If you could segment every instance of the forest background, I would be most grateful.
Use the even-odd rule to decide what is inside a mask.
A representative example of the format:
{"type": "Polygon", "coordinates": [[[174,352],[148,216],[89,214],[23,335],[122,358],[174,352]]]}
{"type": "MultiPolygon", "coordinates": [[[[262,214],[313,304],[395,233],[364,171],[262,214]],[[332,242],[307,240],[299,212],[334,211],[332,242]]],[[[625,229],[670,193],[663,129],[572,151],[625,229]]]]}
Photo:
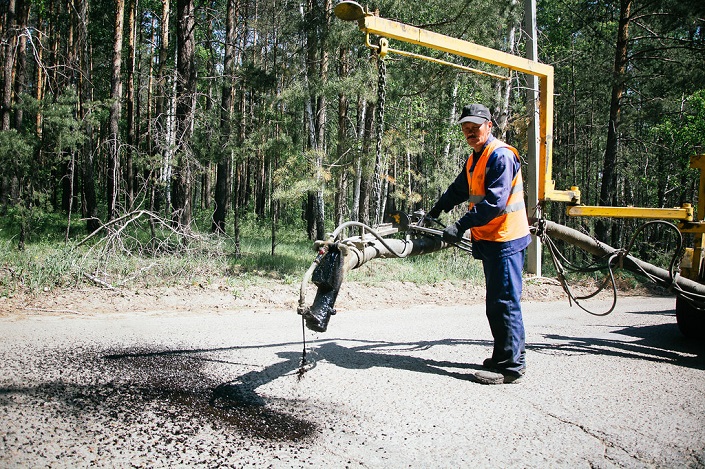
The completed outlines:
{"type": "MultiPolygon", "coordinates": [[[[392,46],[510,77],[503,80],[391,54],[382,63],[354,25],[335,19],[331,0],[4,0],[0,1],[0,217],[0,285],[4,290],[86,277],[106,285],[143,276],[145,270],[160,271],[186,253],[203,255],[206,263],[225,257],[224,272],[278,270],[292,257],[287,272],[297,274],[308,266],[312,243],[347,219],[376,225],[388,211],[428,209],[457,174],[469,152],[456,123],[460,108],[470,102],[484,102],[494,114],[495,135],[527,153],[527,76],[396,42],[392,46]]],[[[668,207],[697,202],[699,172],[689,168],[689,157],[705,152],[705,3],[699,0],[538,0],[537,11],[539,61],[555,66],[555,106],[553,144],[553,175],[558,189],[580,186],[583,203],[593,205],[668,207]]],[[[524,4],[516,0],[454,0],[415,2],[383,0],[364,5],[388,18],[525,57],[524,4]]],[[[626,220],[566,220],[562,203],[544,206],[547,219],[578,227],[617,247],[625,244],[639,222],[626,220]]],[[[194,268],[181,266],[171,269],[192,279],[194,268]]],[[[656,231],[644,246],[662,242],[656,231]]]]}

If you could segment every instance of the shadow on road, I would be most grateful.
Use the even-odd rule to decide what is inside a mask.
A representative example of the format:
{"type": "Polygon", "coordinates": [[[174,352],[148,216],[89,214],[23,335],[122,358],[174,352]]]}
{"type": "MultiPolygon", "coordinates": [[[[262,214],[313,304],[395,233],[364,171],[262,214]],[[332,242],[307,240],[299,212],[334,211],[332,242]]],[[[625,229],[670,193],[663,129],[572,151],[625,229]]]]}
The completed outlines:
{"type": "MultiPolygon", "coordinates": [[[[60,402],[78,414],[93,413],[128,424],[141,418],[145,408],[167,421],[190,422],[195,433],[198,421],[219,422],[247,435],[272,440],[296,440],[317,434],[315,423],[294,416],[302,402],[268,398],[258,390],[263,386],[285,376],[307,379],[302,367],[301,342],[282,342],[269,344],[187,349],[168,349],[157,346],[108,351],[76,352],[73,357],[64,357],[63,366],[73,369],[68,380],[50,381],[28,386],[8,386],[0,389],[0,404],[11,405],[18,393],[44,401],[60,402]],[[212,375],[213,364],[223,364],[218,373],[232,376],[225,382],[212,375]]],[[[306,371],[323,362],[345,369],[359,370],[379,367],[429,374],[469,381],[482,362],[476,351],[465,354],[456,352],[479,347],[491,350],[491,340],[454,339],[450,338],[430,341],[400,342],[343,338],[327,338],[308,342],[306,371]],[[453,349],[453,354],[434,353],[434,357],[461,357],[457,360],[434,358],[423,352],[438,347],[453,349]]],[[[607,334],[590,337],[588,329],[583,336],[545,333],[543,343],[533,340],[527,344],[527,349],[535,353],[604,355],[637,360],[645,360],[701,370],[705,369],[705,343],[686,339],[680,333],[675,322],[666,324],[615,327],[607,334]]],[[[672,316],[672,311],[662,311],[651,313],[672,316]]]]}
{"type": "MultiPolygon", "coordinates": [[[[211,405],[227,408],[240,407],[265,407],[267,402],[256,393],[256,389],[281,377],[298,373],[300,379],[319,362],[324,361],[341,368],[352,369],[364,369],[379,367],[445,376],[470,382],[475,371],[481,369],[480,364],[463,361],[438,360],[414,355],[414,353],[440,346],[450,347],[481,346],[491,350],[492,344],[489,340],[453,339],[412,342],[395,342],[362,340],[341,338],[332,338],[308,342],[311,348],[307,350],[305,367],[302,368],[301,353],[279,349],[300,346],[300,343],[279,343],[254,346],[152,351],[148,352],[106,356],[106,358],[147,357],[157,357],[187,355],[191,359],[237,365],[244,365],[236,360],[216,358],[213,354],[252,349],[272,349],[280,361],[264,367],[257,367],[213,388],[210,400],[211,405]]],[[[626,326],[612,331],[609,338],[581,337],[556,334],[546,334],[547,343],[527,343],[527,349],[539,353],[548,351],[559,354],[584,354],[603,355],[665,363],[697,369],[705,369],[705,344],[683,338],[675,323],[643,326],[626,326]],[[623,336],[626,340],[620,340],[614,336],[623,336]]],[[[673,314],[670,312],[655,312],[654,314],[673,314]]]]}
{"type": "MultiPolygon", "coordinates": [[[[269,412],[267,400],[257,393],[258,388],[283,376],[299,374],[299,379],[303,378],[301,353],[282,349],[302,345],[299,343],[277,343],[257,346],[241,346],[210,348],[166,350],[131,350],[103,355],[103,359],[118,364],[124,375],[140,382],[138,388],[143,390],[159,383],[160,396],[175,404],[197,405],[204,414],[203,404],[206,399],[211,409],[207,414],[226,420],[234,421],[233,413],[240,419],[247,416],[262,418],[264,412],[269,412]],[[210,362],[249,368],[245,373],[235,376],[232,380],[209,387],[206,383],[213,381],[198,370],[210,362]],[[265,367],[251,366],[232,356],[220,357],[221,353],[243,352],[254,349],[270,349],[281,360],[265,367]],[[189,390],[189,399],[184,399],[183,389],[189,390]]],[[[305,368],[310,371],[318,362],[325,361],[341,368],[358,369],[381,367],[440,375],[470,381],[475,371],[481,368],[478,364],[416,357],[408,354],[440,346],[465,346],[480,345],[491,349],[491,341],[449,339],[415,342],[388,342],[334,338],[310,342],[305,368]]],[[[290,422],[278,414],[270,417],[269,429],[280,425],[306,427],[305,422],[290,422]],[[273,420],[280,421],[278,425],[273,425],[273,420]]],[[[308,434],[313,430],[304,428],[298,436],[308,434]]],[[[239,421],[237,426],[243,428],[245,422],[239,421]]]]}
{"type": "MultiPolygon", "coordinates": [[[[604,355],[666,363],[696,369],[705,369],[705,342],[686,338],[680,332],[674,318],[673,323],[641,326],[628,326],[613,330],[611,334],[624,336],[626,340],[620,340],[586,337],[574,337],[556,334],[547,334],[543,336],[555,343],[541,344],[528,344],[527,348],[537,351],[552,351],[566,353],[574,353],[604,355]]],[[[673,316],[673,311],[659,311],[646,313],[636,312],[627,314],[661,314],[667,316],[673,316]]]]}

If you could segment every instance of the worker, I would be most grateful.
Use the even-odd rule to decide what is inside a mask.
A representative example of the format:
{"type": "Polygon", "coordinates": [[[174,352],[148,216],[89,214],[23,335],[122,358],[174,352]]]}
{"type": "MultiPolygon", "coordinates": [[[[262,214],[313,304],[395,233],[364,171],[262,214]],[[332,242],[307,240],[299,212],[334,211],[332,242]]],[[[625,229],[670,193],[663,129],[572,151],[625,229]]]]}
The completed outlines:
{"type": "Polygon", "coordinates": [[[469,228],[471,236],[473,256],[482,261],[486,285],[486,313],[494,340],[492,356],[484,360],[481,371],[474,373],[474,381],[484,384],[514,383],[525,374],[525,333],[520,301],[522,290],[522,273],[525,249],[531,243],[526,207],[524,201],[520,159],[517,150],[492,135],[492,116],[483,104],[471,104],[464,107],[459,122],[466,141],[473,150],[460,173],[426,215],[434,220],[460,203],[469,201],[469,209],[459,220],[446,226],[443,232],[443,240],[450,243],[458,243],[469,228]]]}

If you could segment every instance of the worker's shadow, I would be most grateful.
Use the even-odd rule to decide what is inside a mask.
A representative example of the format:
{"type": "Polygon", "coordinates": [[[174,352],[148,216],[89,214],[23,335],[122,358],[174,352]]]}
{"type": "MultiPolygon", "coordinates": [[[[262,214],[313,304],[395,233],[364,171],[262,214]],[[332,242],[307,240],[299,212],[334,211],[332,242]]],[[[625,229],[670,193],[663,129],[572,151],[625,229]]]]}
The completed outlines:
{"type": "MultiPolygon", "coordinates": [[[[573,353],[615,356],[669,364],[701,370],[705,369],[705,341],[685,338],[679,330],[674,317],[672,323],[638,326],[627,326],[613,330],[612,334],[626,336],[628,340],[615,340],[603,338],[578,337],[556,334],[545,334],[545,338],[552,342],[544,344],[538,343],[527,344],[527,349],[533,350],[537,352],[562,353],[573,353]]],[[[631,312],[626,314],[661,314],[667,316],[674,316],[673,311],[643,312],[631,312]]]]}
{"type": "Polygon", "coordinates": [[[259,397],[255,390],[265,384],[286,375],[298,374],[299,379],[305,379],[305,374],[315,368],[318,363],[324,361],[338,367],[349,369],[366,369],[376,367],[383,367],[421,373],[428,373],[472,382],[475,371],[481,369],[480,364],[433,359],[414,356],[408,353],[426,350],[436,346],[456,346],[479,345],[491,348],[492,342],[484,340],[479,341],[473,340],[451,339],[405,343],[343,339],[337,338],[314,342],[304,358],[301,353],[283,351],[275,353],[282,360],[263,369],[250,371],[229,382],[223,383],[214,389],[212,403],[222,402],[228,405],[264,405],[265,401],[259,397]]]}
{"type": "MultiPolygon", "coordinates": [[[[491,340],[453,339],[411,342],[393,342],[340,338],[331,338],[309,342],[303,362],[301,352],[292,350],[298,343],[287,343],[188,350],[169,350],[147,353],[113,355],[109,358],[141,357],[155,359],[173,359],[180,362],[187,357],[197,363],[217,362],[223,364],[243,365],[239,361],[228,356],[231,352],[237,356],[239,351],[252,348],[269,349],[279,360],[262,367],[255,367],[241,374],[233,373],[233,379],[210,388],[210,406],[225,410],[237,407],[264,407],[267,401],[256,391],[269,383],[286,376],[306,379],[306,373],[313,372],[317,364],[325,362],[340,368],[356,370],[381,367],[417,373],[424,373],[472,382],[475,371],[481,369],[480,360],[469,353],[458,361],[431,358],[424,352],[436,347],[470,348],[474,346],[492,350],[491,340]],[[226,357],[209,354],[227,353],[226,357]]],[[[545,342],[530,340],[527,344],[527,350],[534,353],[607,355],[669,364],[697,369],[705,369],[705,343],[686,339],[681,334],[674,323],[640,326],[627,326],[611,331],[612,335],[606,338],[552,334],[544,334],[545,342]]],[[[673,315],[672,310],[648,314],[673,315]]]]}
{"type": "MultiPolygon", "coordinates": [[[[264,403],[261,399],[257,400],[255,390],[260,385],[297,370],[301,370],[300,376],[321,361],[346,369],[364,369],[376,367],[383,367],[420,373],[427,373],[464,380],[472,381],[474,372],[482,368],[468,356],[468,361],[460,362],[434,359],[411,355],[413,352],[426,350],[436,346],[482,346],[491,349],[493,342],[485,340],[448,339],[407,343],[397,343],[378,341],[363,341],[337,338],[314,342],[306,357],[306,364],[301,368],[301,354],[293,352],[278,352],[277,356],[284,360],[262,370],[249,372],[228,383],[223,383],[214,393],[227,392],[240,398],[249,396],[248,401],[264,403]]],[[[526,344],[527,350],[536,353],[605,355],[656,362],[697,369],[705,369],[705,342],[683,338],[675,323],[639,326],[628,326],[612,331],[613,334],[625,336],[626,340],[603,338],[581,337],[556,334],[543,335],[548,341],[544,343],[533,341],[526,344]]],[[[670,311],[648,313],[655,314],[673,315],[670,311]]]]}
{"type": "Polygon", "coordinates": [[[359,345],[347,346],[343,345],[345,341],[339,339],[323,342],[309,352],[309,360],[314,362],[324,360],[338,367],[349,369],[365,369],[375,367],[383,367],[414,372],[427,373],[467,380],[482,367],[478,363],[467,363],[473,359],[468,355],[468,361],[459,362],[444,360],[439,360],[411,355],[411,353],[427,350],[439,346],[447,346],[452,347],[478,345],[491,348],[493,342],[485,340],[445,339],[431,341],[422,341],[410,343],[395,343],[375,341],[364,341],[359,345]]]}

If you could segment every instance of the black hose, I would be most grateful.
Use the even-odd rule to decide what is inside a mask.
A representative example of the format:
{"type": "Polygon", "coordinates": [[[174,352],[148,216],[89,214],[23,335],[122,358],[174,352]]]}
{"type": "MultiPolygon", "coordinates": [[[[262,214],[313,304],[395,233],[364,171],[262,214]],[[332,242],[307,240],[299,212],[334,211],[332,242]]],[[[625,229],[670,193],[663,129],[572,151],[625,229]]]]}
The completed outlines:
{"type": "Polygon", "coordinates": [[[614,279],[613,267],[618,262],[620,267],[642,275],[658,285],[664,287],[687,300],[699,309],[705,309],[705,285],[679,276],[678,266],[683,248],[682,234],[674,224],[661,220],[649,221],[639,226],[624,249],[615,249],[589,236],[562,225],[540,219],[534,227],[535,231],[549,249],[560,282],[570,301],[574,301],[580,308],[591,314],[602,316],[612,312],[616,303],[616,283],[614,279]],[[633,257],[629,253],[639,235],[649,226],[655,224],[662,224],[677,233],[678,244],[670,261],[668,270],[657,267],[633,257]],[[571,291],[565,275],[567,271],[580,272],[594,272],[607,269],[606,278],[597,290],[589,295],[577,298],[571,291]],[[576,246],[599,258],[588,266],[578,266],[569,262],[558,249],[550,235],[576,246]],[[606,313],[595,313],[584,308],[578,300],[592,298],[605,288],[610,283],[613,291],[613,305],[606,313]],[[566,264],[571,268],[566,268],[566,264]]]}

